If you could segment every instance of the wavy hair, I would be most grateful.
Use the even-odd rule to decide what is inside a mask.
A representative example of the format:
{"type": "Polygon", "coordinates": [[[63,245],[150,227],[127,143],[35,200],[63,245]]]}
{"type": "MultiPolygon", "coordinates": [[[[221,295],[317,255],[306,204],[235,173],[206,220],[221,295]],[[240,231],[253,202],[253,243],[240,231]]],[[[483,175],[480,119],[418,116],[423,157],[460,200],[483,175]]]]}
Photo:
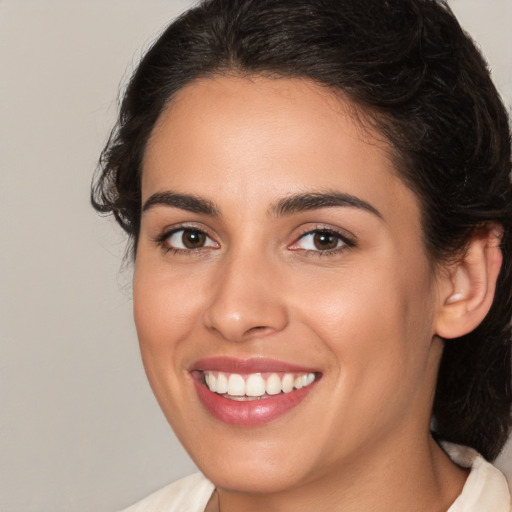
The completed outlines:
{"type": "Polygon", "coordinates": [[[119,119],[102,154],[91,194],[92,204],[100,213],[112,213],[131,239],[135,257],[141,213],[141,165],[146,144],[156,122],[166,105],[183,86],[201,77],[230,73],[241,75],[263,74],[278,77],[305,77],[347,96],[392,144],[398,174],[420,199],[425,248],[434,264],[461,254],[476,230],[492,221],[503,225],[501,248],[504,259],[492,308],[480,326],[463,337],[445,342],[434,402],[435,436],[442,439],[471,446],[492,461],[499,453],[509,434],[511,399],[512,231],[511,143],[508,116],[491,79],[485,61],[444,0],[205,0],[174,21],[147,52],[131,79],[122,100],[119,119]]]}

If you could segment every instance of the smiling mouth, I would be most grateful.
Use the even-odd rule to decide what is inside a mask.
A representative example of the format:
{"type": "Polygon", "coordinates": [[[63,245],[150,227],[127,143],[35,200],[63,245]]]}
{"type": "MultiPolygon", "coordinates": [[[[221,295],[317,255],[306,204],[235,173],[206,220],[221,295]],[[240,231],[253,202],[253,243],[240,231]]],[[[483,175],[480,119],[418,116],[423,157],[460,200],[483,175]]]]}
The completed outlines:
{"type": "Polygon", "coordinates": [[[299,366],[290,363],[269,358],[260,358],[240,359],[229,357],[212,357],[196,361],[189,370],[198,399],[204,408],[210,415],[224,423],[244,428],[259,427],[280,417],[298,407],[317,386],[323,374],[316,369],[299,366]]]}
{"type": "Polygon", "coordinates": [[[296,373],[282,372],[262,373],[240,374],[206,370],[202,372],[202,381],[209,390],[225,398],[236,401],[249,401],[269,398],[273,396],[287,394],[311,385],[317,378],[320,375],[316,373],[296,373]]]}

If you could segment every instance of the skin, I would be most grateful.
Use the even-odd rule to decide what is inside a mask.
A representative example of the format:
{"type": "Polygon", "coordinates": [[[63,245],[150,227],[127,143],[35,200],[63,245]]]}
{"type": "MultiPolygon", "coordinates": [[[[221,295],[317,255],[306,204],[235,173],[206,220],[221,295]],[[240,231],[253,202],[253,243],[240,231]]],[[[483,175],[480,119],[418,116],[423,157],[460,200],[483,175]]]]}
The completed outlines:
{"type": "Polygon", "coordinates": [[[180,91],[158,121],[147,146],[142,175],[142,204],[155,194],[166,192],[197,195],[215,205],[217,216],[156,203],[143,212],[134,276],[134,311],[144,365],[153,390],[171,426],[198,466],[219,490],[209,506],[215,511],[218,497],[222,511],[375,511],[446,510],[463,488],[466,473],[452,463],[430,437],[429,422],[442,343],[436,335],[436,323],[449,286],[446,274],[434,271],[423,247],[418,200],[397,176],[385,141],[353,119],[354,107],[344,99],[308,81],[295,79],[241,78],[224,76],[196,81],[180,91]],[[305,400],[281,417],[258,427],[229,426],[210,415],[199,401],[189,370],[197,359],[217,356],[270,358],[319,369],[323,375],[305,400]],[[274,205],[292,194],[329,192],[351,194],[379,212],[353,206],[333,206],[276,214],[274,205]],[[303,233],[328,228],[351,240],[329,251],[319,249],[303,233]],[[181,233],[167,239],[164,234],[184,226],[206,232],[205,245],[188,251],[180,250],[181,233]]]}

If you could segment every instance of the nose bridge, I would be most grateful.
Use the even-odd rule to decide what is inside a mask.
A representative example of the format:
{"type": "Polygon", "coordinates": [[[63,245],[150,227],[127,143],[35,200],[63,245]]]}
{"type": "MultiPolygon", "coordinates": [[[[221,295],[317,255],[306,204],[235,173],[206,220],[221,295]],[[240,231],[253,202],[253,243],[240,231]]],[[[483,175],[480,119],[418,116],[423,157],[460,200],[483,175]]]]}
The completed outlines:
{"type": "Polygon", "coordinates": [[[276,281],[279,273],[277,262],[262,250],[248,247],[241,247],[226,255],[221,265],[219,273],[214,276],[211,299],[204,313],[204,322],[206,327],[217,332],[224,338],[231,341],[242,341],[253,336],[269,334],[283,329],[287,323],[287,315],[286,306],[282,298],[276,281]]]}

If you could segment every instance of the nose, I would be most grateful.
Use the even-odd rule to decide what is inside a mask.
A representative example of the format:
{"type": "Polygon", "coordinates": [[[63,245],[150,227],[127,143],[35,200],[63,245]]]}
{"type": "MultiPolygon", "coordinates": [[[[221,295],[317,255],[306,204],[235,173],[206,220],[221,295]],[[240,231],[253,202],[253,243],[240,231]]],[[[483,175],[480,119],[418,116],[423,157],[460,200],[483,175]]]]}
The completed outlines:
{"type": "Polygon", "coordinates": [[[219,272],[215,276],[209,303],[204,312],[203,322],[206,328],[216,333],[226,340],[236,342],[266,336],[283,330],[288,323],[288,313],[284,299],[283,288],[280,284],[279,273],[278,269],[262,257],[238,254],[233,255],[224,262],[219,272]]]}

